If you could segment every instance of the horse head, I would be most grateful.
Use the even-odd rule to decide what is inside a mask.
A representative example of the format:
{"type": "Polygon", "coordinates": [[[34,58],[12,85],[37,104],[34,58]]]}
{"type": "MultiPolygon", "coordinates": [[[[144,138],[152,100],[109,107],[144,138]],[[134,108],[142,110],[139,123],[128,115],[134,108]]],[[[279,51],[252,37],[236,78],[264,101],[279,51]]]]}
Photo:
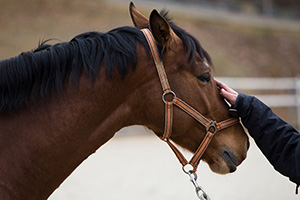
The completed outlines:
{"type": "MultiPolygon", "coordinates": [[[[230,118],[228,111],[228,106],[224,100],[220,95],[212,74],[211,59],[195,38],[183,30],[167,20],[164,16],[153,10],[149,18],[144,17],[131,2],[130,7],[130,15],[135,26],[140,29],[149,27],[160,50],[160,56],[162,59],[170,85],[176,95],[185,101],[208,119],[219,122],[230,118]]],[[[201,159],[207,163],[213,172],[224,174],[234,172],[239,164],[245,159],[249,143],[248,138],[240,124],[239,123],[217,132],[201,158],[201,159]]],[[[174,112],[172,134],[170,139],[182,147],[187,149],[192,152],[196,151],[201,142],[204,138],[207,131],[205,127],[181,110],[175,107],[174,112]]],[[[164,113],[164,109],[161,97],[161,87],[158,78],[148,83],[149,87],[143,96],[146,100],[147,104],[144,109],[147,121],[145,125],[155,132],[161,138],[164,131],[164,113]]]]}

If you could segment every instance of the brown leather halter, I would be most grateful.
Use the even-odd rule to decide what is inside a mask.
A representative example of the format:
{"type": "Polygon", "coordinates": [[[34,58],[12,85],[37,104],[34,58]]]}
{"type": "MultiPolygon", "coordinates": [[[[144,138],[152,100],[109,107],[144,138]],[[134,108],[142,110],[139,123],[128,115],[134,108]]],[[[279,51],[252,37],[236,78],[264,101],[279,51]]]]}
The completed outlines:
{"type": "Polygon", "coordinates": [[[221,122],[217,123],[216,121],[210,120],[205,117],[192,107],[182,100],[176,96],[176,94],[171,90],[166,74],[163,63],[160,58],[155,40],[150,30],[148,29],[141,29],[146,38],[150,48],[156,67],[162,87],[163,91],[162,100],[165,105],[165,122],[164,133],[161,139],[167,143],[173,151],[181,164],[183,166],[183,170],[187,173],[196,173],[198,165],[203,154],[207,148],[213,137],[217,132],[221,130],[239,123],[239,118],[230,118],[221,122]],[[187,160],[174,144],[171,143],[170,138],[172,132],[173,116],[173,105],[174,105],[181,109],[200,123],[206,128],[206,135],[198,148],[194,154],[189,162],[187,160]],[[166,95],[173,95],[173,100],[169,101],[165,99],[166,95]],[[192,170],[186,169],[184,168],[189,165],[192,166],[192,170]]]}

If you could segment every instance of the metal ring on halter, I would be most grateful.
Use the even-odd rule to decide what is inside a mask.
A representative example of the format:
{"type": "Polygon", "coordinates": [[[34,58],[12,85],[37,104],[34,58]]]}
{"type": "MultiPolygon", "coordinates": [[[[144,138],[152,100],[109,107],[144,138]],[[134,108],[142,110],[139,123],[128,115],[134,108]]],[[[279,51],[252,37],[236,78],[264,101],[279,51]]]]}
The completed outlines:
{"type": "Polygon", "coordinates": [[[184,166],[182,166],[182,171],[183,169],[184,173],[188,174],[188,175],[193,172],[194,168],[191,164],[187,164],[184,166]]]}
{"type": "MultiPolygon", "coordinates": [[[[168,94],[172,94],[173,95],[173,99],[172,100],[176,97],[176,94],[171,90],[172,91],[167,91],[163,93],[162,98],[162,99],[164,103],[169,102],[169,101],[167,101],[165,100],[165,96],[168,94]]],[[[171,100],[170,103],[171,102],[172,102],[171,100]]]]}
{"type": "Polygon", "coordinates": [[[207,128],[206,126],[206,131],[209,132],[209,131],[214,134],[218,131],[217,126],[216,127],[217,122],[212,120],[211,119],[210,124],[207,128]],[[213,131],[210,131],[211,128],[213,128],[213,131]]]}

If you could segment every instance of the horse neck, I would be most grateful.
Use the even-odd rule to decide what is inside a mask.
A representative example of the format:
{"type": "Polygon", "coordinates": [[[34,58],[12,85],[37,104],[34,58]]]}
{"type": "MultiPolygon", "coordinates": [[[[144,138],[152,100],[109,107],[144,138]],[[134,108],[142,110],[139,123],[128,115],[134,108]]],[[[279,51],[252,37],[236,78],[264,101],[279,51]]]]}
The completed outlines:
{"type": "Polygon", "coordinates": [[[0,197],[5,197],[12,199],[46,199],[63,181],[81,162],[111,138],[120,129],[125,126],[136,124],[140,124],[138,119],[142,119],[140,110],[131,106],[139,99],[133,100],[131,95],[139,85],[139,79],[134,77],[144,70],[139,67],[138,72],[130,72],[125,80],[119,79],[108,81],[103,77],[104,70],[101,71],[102,78],[94,83],[92,83],[83,76],[82,77],[78,88],[68,88],[56,97],[52,97],[45,102],[41,101],[21,111],[8,115],[0,115],[0,164],[0,197]]]}

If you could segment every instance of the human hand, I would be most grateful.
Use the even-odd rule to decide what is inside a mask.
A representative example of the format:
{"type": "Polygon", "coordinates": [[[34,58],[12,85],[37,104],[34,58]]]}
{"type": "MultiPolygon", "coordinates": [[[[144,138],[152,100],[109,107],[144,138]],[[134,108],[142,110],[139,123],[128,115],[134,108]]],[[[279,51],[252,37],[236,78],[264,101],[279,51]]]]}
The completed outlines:
{"type": "Polygon", "coordinates": [[[214,79],[216,83],[219,90],[220,90],[220,94],[233,106],[235,104],[238,94],[236,91],[229,87],[225,84],[215,79],[214,79]]]}

